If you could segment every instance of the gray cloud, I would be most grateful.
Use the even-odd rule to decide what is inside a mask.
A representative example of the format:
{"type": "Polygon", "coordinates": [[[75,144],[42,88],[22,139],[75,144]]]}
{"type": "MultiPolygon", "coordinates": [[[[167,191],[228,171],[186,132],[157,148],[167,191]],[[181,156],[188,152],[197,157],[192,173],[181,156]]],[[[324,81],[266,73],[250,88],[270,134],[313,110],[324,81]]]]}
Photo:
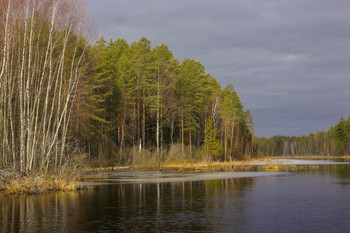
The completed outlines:
{"type": "Polygon", "coordinates": [[[275,134],[300,135],[327,129],[338,121],[341,115],[347,116],[350,112],[350,13],[350,0],[293,0],[247,0],[243,1],[235,0],[146,0],[85,0],[89,7],[90,15],[94,16],[101,34],[108,38],[124,38],[131,42],[145,36],[155,44],[166,43],[180,61],[187,56],[200,61],[206,67],[208,72],[217,78],[223,86],[230,82],[234,85],[244,104],[253,114],[257,136],[271,136],[275,134]]]}

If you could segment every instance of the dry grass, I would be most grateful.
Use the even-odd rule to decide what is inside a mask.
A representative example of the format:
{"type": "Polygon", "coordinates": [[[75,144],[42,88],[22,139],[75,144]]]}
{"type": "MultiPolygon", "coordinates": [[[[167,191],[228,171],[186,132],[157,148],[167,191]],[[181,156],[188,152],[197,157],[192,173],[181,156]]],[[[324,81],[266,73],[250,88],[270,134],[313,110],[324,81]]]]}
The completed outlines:
{"type": "Polygon", "coordinates": [[[29,194],[43,193],[51,191],[71,191],[80,189],[81,187],[78,182],[81,175],[82,168],[86,166],[86,155],[75,155],[65,161],[64,165],[59,169],[53,169],[47,172],[32,172],[28,174],[24,175],[13,171],[0,170],[0,190],[8,194],[28,193],[29,194]]]}
{"type": "MultiPolygon", "coordinates": [[[[229,162],[219,162],[213,161],[213,159],[205,154],[202,150],[193,150],[191,154],[186,146],[183,153],[181,144],[176,144],[164,152],[159,156],[155,151],[143,150],[140,152],[137,147],[133,148],[124,155],[127,159],[127,163],[122,166],[118,165],[119,166],[101,167],[92,169],[88,169],[89,171],[100,172],[102,177],[108,172],[126,168],[133,169],[147,169],[156,170],[160,169],[167,170],[176,170],[183,171],[187,170],[198,171],[251,171],[255,170],[262,171],[296,171],[296,165],[284,165],[271,162],[274,159],[350,159],[350,156],[281,156],[243,159],[239,161],[237,160],[229,162]],[[263,162],[267,165],[250,165],[254,162],[263,162]],[[159,158],[161,161],[161,168],[159,165],[159,158]]],[[[301,168],[303,166],[297,166],[301,168]]]]}
{"type": "MultiPolygon", "coordinates": [[[[154,147],[152,150],[143,149],[141,150],[136,146],[132,148],[126,148],[122,154],[118,153],[117,158],[114,158],[114,164],[116,164],[134,168],[155,169],[159,169],[159,165],[174,164],[181,164],[204,163],[209,163],[212,161],[211,157],[206,155],[202,150],[194,149],[190,151],[189,147],[185,147],[183,151],[181,144],[175,144],[168,149],[162,150],[159,155],[154,147]]],[[[105,163],[106,164],[111,164],[111,162],[99,163],[94,162],[91,167],[101,167],[98,169],[103,169],[105,163]]],[[[119,169],[116,166],[115,169],[119,169]]]]}
{"type": "Polygon", "coordinates": [[[74,178],[67,174],[67,175],[62,177],[58,177],[54,176],[49,173],[45,174],[32,173],[25,176],[22,176],[16,173],[9,173],[2,177],[2,181],[0,183],[0,190],[4,191],[7,194],[30,193],[28,194],[42,193],[50,191],[69,191],[76,190],[81,188],[78,183],[78,180],[74,178]]]}
{"type": "Polygon", "coordinates": [[[261,159],[257,160],[258,159],[252,159],[250,160],[239,161],[225,162],[206,161],[202,162],[175,162],[163,163],[162,166],[163,169],[170,169],[185,170],[206,171],[251,171],[255,168],[249,164],[249,163],[253,161],[261,161],[261,159]]]}
{"type": "MultiPolygon", "coordinates": [[[[181,171],[269,171],[273,172],[282,171],[286,171],[293,172],[303,170],[317,170],[319,167],[319,165],[303,165],[283,164],[275,163],[271,160],[276,159],[346,159],[350,158],[350,156],[286,156],[280,157],[274,157],[252,158],[244,160],[239,161],[223,162],[216,162],[211,160],[203,161],[195,161],[191,160],[189,161],[178,159],[167,160],[162,163],[162,169],[176,170],[181,171]],[[267,163],[264,165],[250,165],[255,162],[262,162],[267,163]]],[[[144,168],[146,167],[138,166],[138,168],[144,168]]]]}

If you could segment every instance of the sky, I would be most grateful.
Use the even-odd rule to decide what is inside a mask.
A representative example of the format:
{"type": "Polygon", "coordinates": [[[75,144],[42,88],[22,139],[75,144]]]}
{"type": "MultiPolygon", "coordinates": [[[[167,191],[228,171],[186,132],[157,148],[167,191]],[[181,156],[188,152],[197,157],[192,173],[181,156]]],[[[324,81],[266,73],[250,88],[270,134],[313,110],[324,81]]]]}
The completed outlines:
{"type": "Polygon", "coordinates": [[[341,116],[347,118],[350,114],[350,0],[198,0],[86,0],[89,16],[93,18],[99,35],[103,35],[106,40],[124,38],[130,43],[144,36],[151,41],[153,46],[165,43],[174,54],[177,59],[192,58],[200,62],[206,67],[206,71],[215,77],[223,87],[229,83],[233,84],[246,109],[250,109],[253,117],[255,134],[260,137],[270,137],[275,135],[298,136],[306,135],[322,130],[326,131],[338,122],[341,116]]]}

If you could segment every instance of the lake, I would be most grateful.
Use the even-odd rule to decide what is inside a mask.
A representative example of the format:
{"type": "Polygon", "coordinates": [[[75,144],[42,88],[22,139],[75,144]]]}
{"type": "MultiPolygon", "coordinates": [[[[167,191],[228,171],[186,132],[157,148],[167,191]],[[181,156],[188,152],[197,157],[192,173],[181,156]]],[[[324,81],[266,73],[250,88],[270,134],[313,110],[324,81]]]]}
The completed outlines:
{"type": "MultiPolygon", "coordinates": [[[[149,182],[139,183],[130,181],[124,176],[101,182],[97,189],[63,193],[62,192],[39,195],[19,195],[10,197],[0,196],[0,232],[270,232],[350,232],[350,164],[325,164],[321,165],[303,166],[298,172],[280,173],[276,175],[267,174],[256,177],[249,177],[196,181],[189,180],[178,182],[149,182]]],[[[158,173],[163,176],[172,177],[166,173],[158,173]]]]}

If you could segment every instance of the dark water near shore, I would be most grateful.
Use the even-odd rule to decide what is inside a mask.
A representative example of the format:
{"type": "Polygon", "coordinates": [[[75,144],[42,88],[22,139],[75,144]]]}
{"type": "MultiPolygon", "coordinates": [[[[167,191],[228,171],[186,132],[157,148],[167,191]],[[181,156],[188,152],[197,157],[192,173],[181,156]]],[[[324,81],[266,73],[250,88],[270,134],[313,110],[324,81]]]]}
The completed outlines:
{"type": "Polygon", "coordinates": [[[305,168],[302,172],[292,173],[286,175],[249,178],[242,178],[208,181],[197,181],[176,183],[144,184],[124,184],[102,185],[97,190],[93,190],[65,193],[55,193],[40,195],[5,197],[0,195],[0,232],[294,232],[350,232],[350,165],[324,165],[316,167],[305,168]]]}

